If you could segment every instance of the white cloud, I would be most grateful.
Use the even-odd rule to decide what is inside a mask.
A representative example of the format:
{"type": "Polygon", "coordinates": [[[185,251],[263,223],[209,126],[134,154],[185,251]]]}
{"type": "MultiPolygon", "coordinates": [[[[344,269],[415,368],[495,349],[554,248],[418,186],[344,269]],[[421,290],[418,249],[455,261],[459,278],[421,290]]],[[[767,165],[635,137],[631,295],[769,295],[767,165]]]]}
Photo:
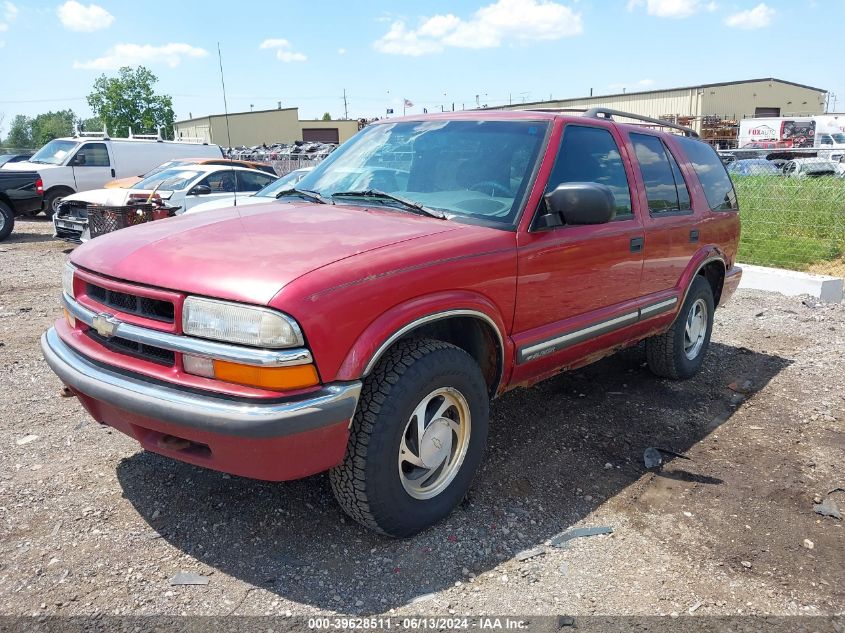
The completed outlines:
{"type": "Polygon", "coordinates": [[[183,43],[169,43],[160,46],[131,44],[118,44],[111,48],[101,57],[86,61],[73,61],[73,67],[77,69],[96,70],[113,70],[125,66],[150,65],[165,65],[172,68],[178,66],[185,58],[203,58],[208,54],[206,50],[183,43]]]}
{"type": "Polygon", "coordinates": [[[344,55],[347,53],[347,49],[343,48],[339,48],[338,47],[337,52],[340,55],[344,55]]]}
{"type": "Polygon", "coordinates": [[[57,8],[57,14],[63,26],[68,30],[82,32],[92,32],[108,28],[114,21],[115,17],[102,7],[93,3],[86,6],[74,0],[69,0],[57,8]]]}
{"type": "Polygon", "coordinates": [[[10,23],[14,22],[20,10],[12,3],[7,0],[3,4],[3,11],[2,20],[0,20],[0,32],[4,32],[8,30],[10,23]]]}
{"type": "Polygon", "coordinates": [[[307,60],[307,56],[305,54],[291,50],[292,46],[288,40],[277,38],[273,39],[265,39],[259,46],[260,49],[276,50],[276,56],[279,60],[287,63],[292,62],[303,62],[307,60]]]}
{"type": "Polygon", "coordinates": [[[702,10],[715,11],[718,6],[713,2],[706,3],[702,0],[628,0],[627,7],[628,11],[633,11],[645,5],[648,14],[653,16],[667,18],[684,18],[689,17],[702,10]]]}
{"type": "Polygon", "coordinates": [[[553,40],[580,34],[583,30],[581,15],[565,5],[549,0],[499,0],[479,9],[466,20],[452,14],[439,14],[421,19],[416,28],[409,28],[403,20],[392,21],[387,33],[373,43],[373,47],[381,53],[415,56],[439,52],[448,47],[481,49],[497,47],[506,42],[524,43],[541,40],[553,40]]]}
{"type": "Polygon", "coordinates": [[[775,10],[769,7],[764,3],[760,3],[756,7],[730,15],[725,20],[725,24],[729,27],[748,30],[755,29],[764,28],[770,25],[771,21],[775,14],[775,10]]]}

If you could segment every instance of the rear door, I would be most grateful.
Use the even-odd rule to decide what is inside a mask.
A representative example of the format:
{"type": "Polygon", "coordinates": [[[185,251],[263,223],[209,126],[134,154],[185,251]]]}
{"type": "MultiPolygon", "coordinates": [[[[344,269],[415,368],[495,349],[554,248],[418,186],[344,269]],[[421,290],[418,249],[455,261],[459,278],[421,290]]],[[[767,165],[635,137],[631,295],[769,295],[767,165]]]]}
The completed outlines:
{"type": "Polygon", "coordinates": [[[253,194],[278,178],[262,172],[252,171],[237,171],[237,189],[238,193],[253,194]]]}
{"type": "Polygon", "coordinates": [[[108,144],[104,142],[87,142],[82,145],[71,158],[68,164],[72,169],[76,186],[76,191],[81,192],[101,188],[107,183],[114,178],[115,174],[108,144]]]}
{"type": "Polygon", "coordinates": [[[519,236],[517,303],[514,324],[514,339],[517,345],[517,365],[513,377],[519,381],[545,373],[548,369],[565,363],[570,354],[576,356],[585,352],[582,343],[597,349],[612,344],[624,327],[636,322],[642,260],[643,228],[637,215],[631,166],[614,125],[586,122],[569,123],[565,126],[555,162],[546,186],[547,193],[564,182],[595,182],[606,185],[613,191],[616,204],[616,218],[609,223],[596,225],[564,226],[539,230],[533,229],[519,236]]]}
{"type": "Polygon", "coordinates": [[[641,283],[641,294],[645,296],[676,287],[691,258],[699,247],[700,231],[693,206],[690,188],[677,160],[660,135],[644,132],[628,133],[636,157],[642,185],[640,189],[641,204],[645,211],[645,236],[643,269],[641,283]]]}

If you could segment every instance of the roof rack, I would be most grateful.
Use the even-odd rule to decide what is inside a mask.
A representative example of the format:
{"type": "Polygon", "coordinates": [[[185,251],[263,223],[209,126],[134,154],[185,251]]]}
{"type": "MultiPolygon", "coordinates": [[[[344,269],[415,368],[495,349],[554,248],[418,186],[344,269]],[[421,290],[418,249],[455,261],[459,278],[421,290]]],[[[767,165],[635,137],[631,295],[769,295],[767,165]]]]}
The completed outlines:
{"type": "Polygon", "coordinates": [[[564,113],[570,112],[575,113],[579,113],[589,118],[613,120],[611,116],[619,116],[643,122],[651,126],[655,126],[674,129],[680,131],[687,137],[699,138],[698,133],[691,129],[674,123],[627,112],[600,107],[592,108],[531,108],[532,111],[541,112],[564,113]]]}
{"type": "Polygon", "coordinates": [[[698,133],[687,127],[673,123],[640,115],[612,109],[597,107],[585,111],[583,116],[597,119],[601,118],[611,120],[613,116],[618,116],[644,122],[651,125],[673,129],[681,131],[686,137],[699,138],[698,133]]]}

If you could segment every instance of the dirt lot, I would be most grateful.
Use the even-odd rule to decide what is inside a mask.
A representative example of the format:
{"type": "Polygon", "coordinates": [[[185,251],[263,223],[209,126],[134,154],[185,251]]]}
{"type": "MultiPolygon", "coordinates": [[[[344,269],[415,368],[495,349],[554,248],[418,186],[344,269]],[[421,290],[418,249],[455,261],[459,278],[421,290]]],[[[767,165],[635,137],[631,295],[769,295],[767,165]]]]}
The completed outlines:
{"type": "MultiPolygon", "coordinates": [[[[486,462],[469,497],[448,521],[408,541],[386,540],[345,519],[332,499],[326,476],[276,485],[232,477],[175,462],[140,450],[134,441],[93,422],[75,399],[60,397],[60,384],[41,358],[37,339],[57,316],[61,266],[69,246],[53,240],[45,221],[20,221],[12,237],[0,245],[0,392],[4,401],[0,434],[0,614],[207,614],[298,615],[330,612],[368,614],[688,614],[836,614],[845,611],[845,530],[841,521],[813,513],[814,496],[845,485],[845,306],[745,291],[718,313],[710,353],[701,376],[682,384],[653,378],[643,366],[642,352],[637,349],[496,400],[486,462]],[[613,534],[576,539],[562,549],[547,545],[550,538],[566,529],[585,526],[612,526],[613,534]],[[642,451],[652,445],[689,456],[671,459],[659,474],[645,470],[642,451]],[[207,586],[171,586],[169,579],[182,570],[207,576],[207,586]]],[[[845,512],[845,492],[831,495],[845,512]]]]}

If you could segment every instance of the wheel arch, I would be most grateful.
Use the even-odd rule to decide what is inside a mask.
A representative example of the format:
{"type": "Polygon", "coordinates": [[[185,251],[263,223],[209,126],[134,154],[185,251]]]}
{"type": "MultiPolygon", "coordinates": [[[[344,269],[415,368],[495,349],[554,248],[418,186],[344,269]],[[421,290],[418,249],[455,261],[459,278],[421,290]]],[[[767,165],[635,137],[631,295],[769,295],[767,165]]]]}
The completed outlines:
{"type": "Polygon", "coordinates": [[[491,397],[497,394],[503,384],[507,367],[508,340],[503,322],[491,304],[479,298],[474,301],[464,300],[458,307],[444,306],[440,300],[430,299],[411,306],[398,306],[372,323],[358,339],[346,357],[338,372],[338,380],[362,379],[369,375],[386,352],[398,342],[411,338],[432,338],[450,343],[464,350],[478,362],[487,383],[491,397]]]}

